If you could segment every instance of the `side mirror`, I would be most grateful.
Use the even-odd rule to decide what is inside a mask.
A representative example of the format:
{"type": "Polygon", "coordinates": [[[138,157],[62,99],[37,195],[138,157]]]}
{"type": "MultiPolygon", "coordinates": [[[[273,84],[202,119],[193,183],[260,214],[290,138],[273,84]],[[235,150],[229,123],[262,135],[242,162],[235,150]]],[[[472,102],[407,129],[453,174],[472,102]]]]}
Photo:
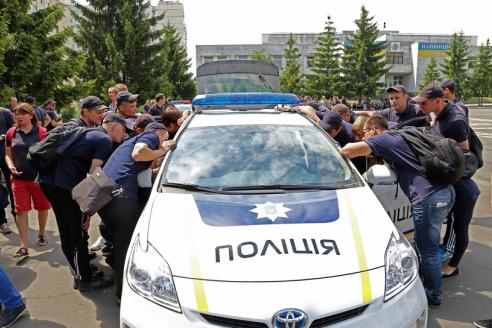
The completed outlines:
{"type": "Polygon", "coordinates": [[[367,181],[370,186],[377,185],[393,185],[397,183],[397,176],[395,171],[391,169],[388,165],[381,165],[377,164],[370,167],[367,172],[367,181]]]}

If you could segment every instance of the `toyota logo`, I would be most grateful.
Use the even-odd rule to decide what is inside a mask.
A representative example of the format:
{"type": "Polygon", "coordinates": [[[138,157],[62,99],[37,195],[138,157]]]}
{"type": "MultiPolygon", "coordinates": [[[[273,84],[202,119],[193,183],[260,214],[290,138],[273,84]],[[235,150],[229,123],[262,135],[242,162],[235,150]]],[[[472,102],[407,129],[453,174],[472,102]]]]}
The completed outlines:
{"type": "Polygon", "coordinates": [[[300,310],[294,309],[285,309],[278,312],[274,315],[273,322],[273,328],[303,328],[307,327],[308,321],[306,314],[300,310]]]}

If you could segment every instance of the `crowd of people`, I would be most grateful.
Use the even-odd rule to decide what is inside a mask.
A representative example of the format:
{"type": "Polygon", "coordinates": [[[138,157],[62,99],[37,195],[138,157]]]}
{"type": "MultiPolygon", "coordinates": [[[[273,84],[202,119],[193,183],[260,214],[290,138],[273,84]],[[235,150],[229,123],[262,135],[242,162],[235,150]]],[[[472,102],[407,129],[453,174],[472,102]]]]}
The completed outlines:
{"type": "MultiPolygon", "coordinates": [[[[118,84],[108,90],[109,106],[96,96],[89,96],[82,100],[80,116],[64,124],[56,111],[56,102],[49,98],[42,107],[37,107],[33,97],[27,97],[20,105],[13,96],[8,108],[0,108],[0,154],[4,160],[0,160],[0,166],[9,194],[11,209],[19,234],[19,248],[14,257],[21,258],[29,255],[28,216],[32,203],[38,215],[39,228],[37,244],[42,247],[50,242],[46,237],[45,230],[49,209],[54,211],[62,248],[73,278],[73,288],[82,293],[107,287],[116,282],[116,302],[120,303],[124,261],[135,225],[150,194],[150,187],[165,154],[177,145],[172,139],[187,115],[176,110],[161,92],[157,94],[154,101],[145,105],[145,113],[137,114],[137,94],[132,94],[124,84],[118,84]],[[72,199],[70,190],[99,166],[114,181],[125,190],[97,213],[101,217],[100,236],[95,244],[89,247],[88,229],[90,217],[81,212],[79,205],[72,199]],[[63,124],[88,128],[82,137],[69,146],[53,168],[40,172],[36,171],[27,159],[28,148],[44,138],[49,131],[63,124]],[[113,277],[106,277],[101,269],[89,262],[96,256],[91,250],[104,249],[107,264],[115,271],[113,277]]],[[[343,97],[322,98],[301,97],[300,111],[307,115],[340,144],[342,155],[352,160],[360,173],[366,172],[369,164],[381,157],[397,171],[400,185],[412,204],[412,213],[415,229],[415,243],[420,256],[420,272],[429,306],[438,307],[442,300],[441,279],[456,276],[459,272],[459,265],[468,245],[468,228],[480,190],[471,178],[463,178],[453,185],[445,186],[432,183],[422,174],[419,160],[400,135],[392,131],[393,126],[408,122],[415,126],[429,126],[440,135],[454,139],[463,150],[470,149],[468,108],[455,97],[456,85],[452,80],[426,86],[418,96],[411,98],[403,84],[387,88],[388,100],[375,106],[367,97],[359,107],[352,105],[343,97]],[[445,239],[440,239],[441,226],[447,220],[445,239]]],[[[0,268],[0,301],[6,309],[1,313],[0,323],[14,322],[27,308],[0,268]]],[[[11,232],[5,212],[0,209],[0,232],[5,235],[11,232]]]]}

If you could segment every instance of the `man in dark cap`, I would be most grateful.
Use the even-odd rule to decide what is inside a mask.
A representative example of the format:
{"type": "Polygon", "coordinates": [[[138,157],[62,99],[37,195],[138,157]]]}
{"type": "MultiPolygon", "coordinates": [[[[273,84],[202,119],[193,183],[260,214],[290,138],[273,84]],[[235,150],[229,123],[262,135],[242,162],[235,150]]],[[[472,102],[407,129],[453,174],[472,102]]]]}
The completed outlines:
{"type": "Polygon", "coordinates": [[[139,173],[149,168],[154,160],[163,156],[177,144],[174,140],[167,140],[168,132],[161,123],[152,122],[146,125],[144,132],[127,140],[116,149],[104,166],[104,172],[114,181],[123,187],[124,191],[98,212],[109,233],[108,239],[113,245],[113,251],[109,261],[115,272],[117,303],[121,298],[124,261],[134,228],[140,213],[139,198],[139,186],[137,177],[139,173]]]}
{"type": "Polygon", "coordinates": [[[131,94],[130,92],[126,91],[121,91],[123,92],[119,92],[116,98],[117,106],[117,112],[122,115],[125,119],[128,118],[135,118],[136,111],[137,107],[137,99],[139,95],[137,94],[131,94]]]}
{"type": "MultiPolygon", "coordinates": [[[[440,259],[442,261],[450,257],[449,263],[444,266],[442,270],[442,276],[445,278],[459,274],[458,265],[467,248],[469,242],[468,229],[480,191],[475,182],[470,178],[464,177],[453,185],[456,196],[456,201],[448,217],[445,237],[441,246],[440,259]]],[[[462,109],[458,108],[455,104],[444,101],[444,94],[441,87],[436,84],[428,84],[417,97],[413,98],[415,102],[420,103],[421,108],[427,113],[432,113],[436,114],[436,121],[433,128],[436,132],[444,137],[454,139],[462,150],[469,151],[469,127],[466,115],[462,109]]]]}
{"type": "MultiPolygon", "coordinates": [[[[102,126],[95,129],[87,129],[85,133],[65,150],[64,154],[50,170],[40,172],[39,179],[42,190],[51,203],[56,219],[60,235],[62,250],[67,260],[74,278],[74,288],[79,289],[80,293],[106,287],[112,284],[111,279],[104,279],[102,273],[94,273],[89,264],[87,241],[83,234],[83,226],[87,227],[89,218],[81,212],[80,207],[71,197],[71,190],[90,173],[103,164],[110,156],[113,142],[120,143],[126,135],[127,126],[125,120],[121,115],[114,113],[109,113],[104,119],[102,126]]],[[[84,100],[85,108],[92,108],[103,109],[95,97],[84,100]]]]}
{"type": "Polygon", "coordinates": [[[389,99],[391,107],[382,110],[368,111],[364,112],[370,116],[375,115],[379,115],[385,117],[390,122],[402,123],[417,117],[425,117],[420,122],[412,125],[417,126],[429,125],[430,120],[430,116],[426,114],[417,106],[409,102],[408,94],[406,88],[402,85],[395,85],[386,89],[389,99]]]}
{"type": "Polygon", "coordinates": [[[50,117],[49,122],[46,126],[46,129],[49,131],[61,124],[59,116],[56,111],[56,102],[52,99],[47,99],[43,105],[43,109],[46,115],[50,117]]]}
{"type": "Polygon", "coordinates": [[[320,123],[320,127],[324,129],[327,133],[339,143],[341,147],[345,146],[347,143],[355,141],[355,137],[352,132],[352,125],[344,121],[341,117],[339,113],[335,112],[326,112],[322,119],[320,123]]]}
{"type": "Polygon", "coordinates": [[[29,104],[35,108],[35,113],[38,119],[40,125],[41,124],[44,128],[50,122],[50,118],[46,116],[46,114],[43,109],[42,109],[36,105],[36,101],[34,97],[29,95],[25,97],[25,102],[29,104]]]}
{"type": "Polygon", "coordinates": [[[104,112],[107,108],[99,98],[95,96],[88,96],[82,100],[80,115],[78,118],[70,120],[67,124],[72,124],[83,127],[93,127],[100,126],[102,121],[104,112]]]}
{"type": "Polygon", "coordinates": [[[467,118],[468,118],[469,110],[467,106],[465,105],[463,101],[456,98],[456,83],[452,80],[446,80],[441,83],[440,86],[443,92],[444,99],[448,100],[450,102],[463,109],[467,118]]]}

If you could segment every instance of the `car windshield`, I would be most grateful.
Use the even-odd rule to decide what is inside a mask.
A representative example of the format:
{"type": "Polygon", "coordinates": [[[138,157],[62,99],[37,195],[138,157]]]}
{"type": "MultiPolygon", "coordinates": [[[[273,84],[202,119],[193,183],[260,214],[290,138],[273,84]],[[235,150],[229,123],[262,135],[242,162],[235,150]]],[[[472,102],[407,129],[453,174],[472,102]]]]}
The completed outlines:
{"type": "Polygon", "coordinates": [[[275,81],[279,79],[277,77],[255,73],[233,73],[231,74],[222,74],[202,76],[198,78],[198,88],[197,92],[200,94],[223,93],[252,92],[278,92],[275,81]]]}
{"type": "Polygon", "coordinates": [[[181,135],[176,150],[172,153],[162,177],[161,184],[175,184],[192,185],[214,189],[266,187],[271,186],[304,186],[314,188],[330,188],[335,189],[353,186],[361,181],[356,177],[327,136],[313,126],[243,125],[241,126],[225,126],[189,128],[181,135]]]}

